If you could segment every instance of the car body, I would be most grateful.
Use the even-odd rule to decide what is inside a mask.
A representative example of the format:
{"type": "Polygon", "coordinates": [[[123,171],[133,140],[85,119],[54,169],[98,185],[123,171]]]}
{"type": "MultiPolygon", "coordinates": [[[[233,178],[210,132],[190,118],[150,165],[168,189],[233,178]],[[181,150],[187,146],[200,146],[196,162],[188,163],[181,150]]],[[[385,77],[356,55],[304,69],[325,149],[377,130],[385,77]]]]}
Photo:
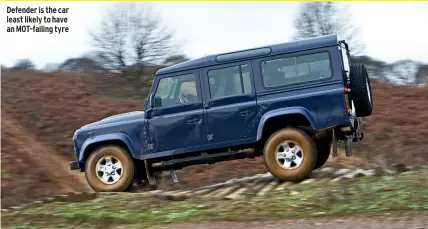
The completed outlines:
{"type": "MultiPolygon", "coordinates": [[[[360,118],[356,114],[353,97],[350,88],[350,72],[351,64],[347,44],[334,35],[320,37],[234,52],[208,56],[160,69],[155,75],[153,84],[148,98],[145,103],[145,111],[137,111],[113,116],[84,126],[75,132],[73,139],[77,161],[70,162],[71,169],[80,169],[84,172],[86,162],[91,153],[100,147],[107,145],[116,145],[125,150],[134,161],[138,162],[146,177],[153,183],[152,171],[173,170],[189,165],[214,162],[232,159],[258,156],[263,154],[263,149],[271,135],[282,128],[293,127],[304,131],[307,135],[314,136],[319,133],[327,133],[323,141],[336,147],[337,140],[345,140],[350,155],[350,142],[361,141],[360,118]]],[[[366,76],[367,91],[372,105],[370,84],[366,76]]],[[[371,114],[371,106],[369,111],[359,116],[367,116],[371,114]]],[[[330,153],[329,147],[327,158],[330,153]]]]}

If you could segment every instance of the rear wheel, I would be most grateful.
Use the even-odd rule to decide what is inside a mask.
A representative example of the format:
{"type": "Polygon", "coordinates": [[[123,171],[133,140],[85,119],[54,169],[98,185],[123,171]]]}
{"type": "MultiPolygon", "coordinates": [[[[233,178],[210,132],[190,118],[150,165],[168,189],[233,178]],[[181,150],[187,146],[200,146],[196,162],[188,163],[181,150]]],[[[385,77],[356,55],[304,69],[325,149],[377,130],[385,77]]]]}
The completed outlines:
{"type": "Polygon", "coordinates": [[[315,169],[317,169],[323,166],[327,161],[330,155],[331,149],[331,141],[332,139],[331,132],[324,132],[317,134],[314,136],[314,140],[316,144],[317,152],[317,160],[316,164],[315,169]]]}
{"type": "Polygon", "coordinates": [[[276,177],[281,180],[290,181],[300,181],[309,176],[312,171],[315,167],[317,160],[317,152],[315,144],[311,137],[301,130],[292,128],[285,128],[274,133],[266,142],[263,155],[265,163],[269,171],[276,177]]]}
{"type": "Polygon", "coordinates": [[[100,192],[122,192],[132,187],[134,174],[134,162],[126,150],[118,146],[102,146],[92,153],[87,160],[85,171],[86,179],[93,190],[100,192]]]}
{"type": "Polygon", "coordinates": [[[372,114],[373,107],[372,94],[370,82],[366,68],[363,64],[353,64],[350,68],[350,78],[351,98],[354,104],[357,117],[363,117],[368,116],[372,114]]]}

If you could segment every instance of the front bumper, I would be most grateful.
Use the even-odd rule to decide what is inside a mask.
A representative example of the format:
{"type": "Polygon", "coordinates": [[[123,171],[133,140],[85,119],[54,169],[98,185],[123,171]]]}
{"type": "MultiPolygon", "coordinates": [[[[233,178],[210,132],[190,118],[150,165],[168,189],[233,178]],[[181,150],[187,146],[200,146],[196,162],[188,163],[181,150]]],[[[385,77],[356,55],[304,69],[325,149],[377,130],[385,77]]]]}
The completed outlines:
{"type": "Polygon", "coordinates": [[[70,170],[75,170],[80,169],[82,168],[80,163],[77,161],[71,161],[69,162],[70,170]]]}

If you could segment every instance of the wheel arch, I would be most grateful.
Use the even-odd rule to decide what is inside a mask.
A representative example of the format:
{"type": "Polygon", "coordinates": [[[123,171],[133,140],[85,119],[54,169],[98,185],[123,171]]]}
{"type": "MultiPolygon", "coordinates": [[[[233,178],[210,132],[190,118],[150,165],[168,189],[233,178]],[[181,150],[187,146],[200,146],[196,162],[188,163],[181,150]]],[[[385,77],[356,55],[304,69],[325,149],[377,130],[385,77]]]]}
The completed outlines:
{"type": "Polygon", "coordinates": [[[110,134],[97,136],[93,138],[91,138],[85,141],[81,148],[79,155],[79,161],[81,162],[85,162],[91,153],[96,149],[101,146],[106,145],[116,145],[122,147],[129,153],[132,158],[135,158],[135,150],[129,138],[125,134],[119,133],[117,134],[110,134]]]}
{"type": "Polygon", "coordinates": [[[257,141],[266,138],[266,135],[270,135],[270,132],[274,132],[278,129],[280,129],[289,125],[298,126],[306,126],[310,127],[315,130],[319,130],[318,129],[314,120],[314,119],[310,113],[306,108],[302,107],[289,107],[270,111],[264,114],[261,119],[258,126],[257,133],[257,141]],[[279,125],[273,123],[281,123],[279,125]]]}

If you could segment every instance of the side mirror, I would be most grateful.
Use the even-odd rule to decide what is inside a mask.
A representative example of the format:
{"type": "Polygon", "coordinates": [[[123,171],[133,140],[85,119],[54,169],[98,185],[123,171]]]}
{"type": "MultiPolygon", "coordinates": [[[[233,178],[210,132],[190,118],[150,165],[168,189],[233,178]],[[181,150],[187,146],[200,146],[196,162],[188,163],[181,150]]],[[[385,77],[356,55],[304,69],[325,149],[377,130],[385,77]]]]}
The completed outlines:
{"type": "Polygon", "coordinates": [[[162,107],[162,99],[160,97],[156,96],[154,98],[154,107],[162,107]]]}
{"type": "Polygon", "coordinates": [[[145,100],[145,106],[144,104],[145,112],[145,117],[146,119],[150,119],[153,107],[154,108],[163,106],[162,105],[162,99],[160,97],[154,96],[151,94],[148,99],[145,100]]]}
{"type": "Polygon", "coordinates": [[[147,97],[144,101],[144,109],[147,110],[148,106],[148,99],[147,97]]]}
{"type": "Polygon", "coordinates": [[[149,119],[150,117],[150,115],[152,107],[152,97],[154,97],[150,94],[148,98],[145,99],[144,107],[145,113],[145,115],[144,115],[146,119],[149,119]]]}
{"type": "Polygon", "coordinates": [[[154,95],[152,94],[150,94],[148,99],[147,100],[147,109],[152,109],[154,107],[154,103],[153,98],[154,100],[154,95]]]}

